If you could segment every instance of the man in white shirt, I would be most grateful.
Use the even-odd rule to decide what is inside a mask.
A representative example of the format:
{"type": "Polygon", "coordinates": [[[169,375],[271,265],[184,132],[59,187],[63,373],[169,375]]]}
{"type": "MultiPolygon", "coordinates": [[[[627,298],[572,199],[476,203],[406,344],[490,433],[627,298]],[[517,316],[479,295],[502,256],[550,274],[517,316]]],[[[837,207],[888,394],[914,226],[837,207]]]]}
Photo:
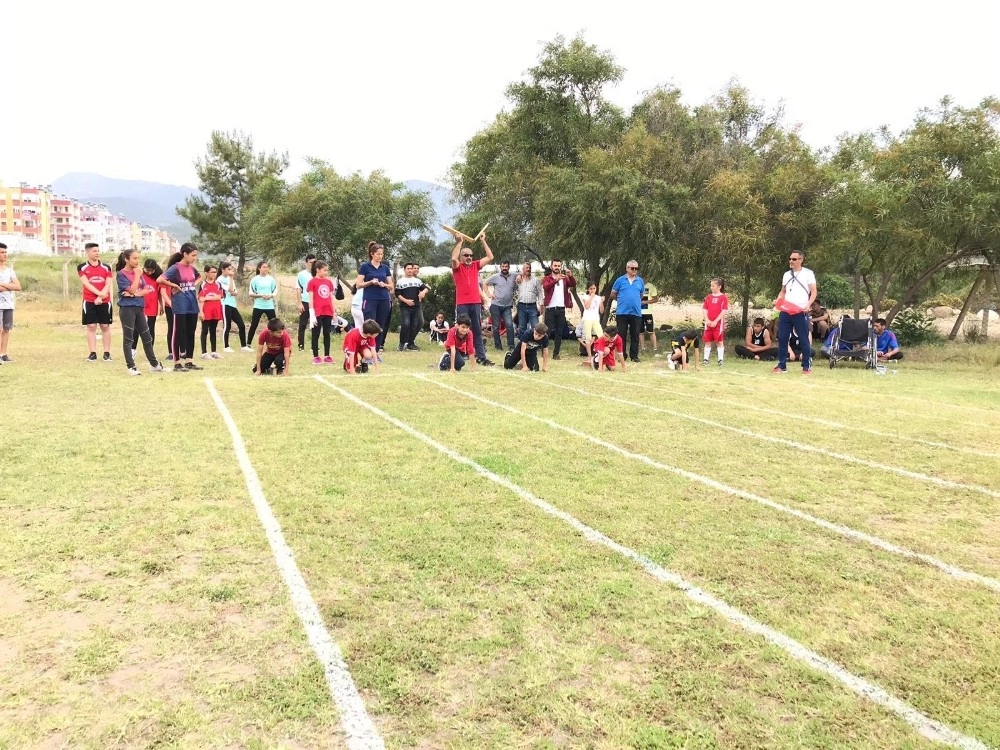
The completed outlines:
{"type": "Polygon", "coordinates": [[[779,310],[778,329],[778,362],[772,373],[785,373],[787,364],[789,340],[793,329],[802,345],[802,370],[804,375],[810,375],[812,353],[810,341],[811,326],[810,309],[817,296],[816,278],[812,271],[803,267],[804,253],[793,249],[789,257],[789,270],[783,275],[782,288],[775,303],[775,308],[779,310]]]}

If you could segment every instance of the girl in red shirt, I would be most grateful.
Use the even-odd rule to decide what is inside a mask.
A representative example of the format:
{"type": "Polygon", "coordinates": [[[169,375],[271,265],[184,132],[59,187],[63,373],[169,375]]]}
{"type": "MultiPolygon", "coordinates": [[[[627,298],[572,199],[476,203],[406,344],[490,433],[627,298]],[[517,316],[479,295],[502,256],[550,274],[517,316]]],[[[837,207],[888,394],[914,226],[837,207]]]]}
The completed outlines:
{"type": "Polygon", "coordinates": [[[722,366],[724,358],[725,315],[729,308],[728,299],[724,292],[724,281],[721,277],[711,278],[710,287],[711,292],[705,299],[703,303],[704,317],[704,329],[703,340],[704,344],[703,357],[704,364],[708,365],[712,341],[716,342],[718,364],[722,366]]]}
{"type": "Polygon", "coordinates": [[[143,265],[143,282],[149,287],[157,291],[153,294],[149,294],[144,297],[144,314],[147,320],[147,326],[149,330],[152,342],[155,343],[155,329],[157,316],[163,313],[163,301],[161,293],[163,287],[159,287],[156,281],[163,272],[154,259],[147,259],[143,265]]]}
{"type": "Polygon", "coordinates": [[[312,340],[313,364],[331,364],[335,361],[330,355],[330,342],[332,326],[334,315],[335,284],[329,277],[328,263],[318,260],[313,263],[312,271],[313,277],[308,283],[305,290],[310,296],[310,325],[312,329],[312,340]],[[321,330],[323,334],[324,346],[324,359],[319,358],[318,347],[319,338],[321,330]]]}
{"type": "Polygon", "coordinates": [[[201,347],[203,359],[219,359],[221,355],[217,354],[217,331],[219,323],[223,318],[222,302],[224,295],[224,290],[217,281],[218,271],[217,267],[209,265],[205,267],[205,279],[201,286],[198,295],[200,310],[199,317],[202,322],[201,329],[201,347]],[[211,354],[207,353],[208,338],[211,343],[211,354]]]}

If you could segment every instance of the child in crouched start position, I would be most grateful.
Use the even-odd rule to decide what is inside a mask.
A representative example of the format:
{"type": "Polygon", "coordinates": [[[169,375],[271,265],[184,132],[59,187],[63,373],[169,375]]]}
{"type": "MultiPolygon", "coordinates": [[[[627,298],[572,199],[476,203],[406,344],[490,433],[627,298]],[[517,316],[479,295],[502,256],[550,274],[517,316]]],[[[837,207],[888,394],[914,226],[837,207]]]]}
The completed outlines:
{"type": "Polygon", "coordinates": [[[343,344],[344,360],[343,369],[350,374],[366,374],[369,370],[369,366],[374,366],[376,374],[380,372],[380,361],[377,356],[377,338],[381,332],[381,328],[376,321],[370,319],[364,321],[360,329],[356,327],[345,336],[343,344]]]}

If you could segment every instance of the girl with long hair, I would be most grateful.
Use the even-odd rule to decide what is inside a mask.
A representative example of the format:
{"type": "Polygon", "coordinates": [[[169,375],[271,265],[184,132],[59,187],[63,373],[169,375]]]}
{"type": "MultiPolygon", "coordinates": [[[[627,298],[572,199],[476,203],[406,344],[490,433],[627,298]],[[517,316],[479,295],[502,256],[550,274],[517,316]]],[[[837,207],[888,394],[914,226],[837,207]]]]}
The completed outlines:
{"type": "Polygon", "coordinates": [[[266,317],[269,322],[276,318],[275,303],[278,292],[278,282],[270,273],[269,263],[262,261],[256,266],[256,274],[250,283],[250,296],[253,301],[253,307],[248,339],[252,341],[261,317],[266,317]]]}
{"type": "Polygon", "coordinates": [[[159,284],[173,290],[171,297],[174,324],[170,344],[175,372],[203,369],[192,362],[195,348],[195,340],[199,314],[199,305],[196,288],[200,274],[194,265],[198,256],[198,249],[193,243],[184,243],[179,252],[170,257],[167,269],[158,280],[159,284]]]}
{"type": "Polygon", "coordinates": [[[391,311],[391,300],[394,293],[394,283],[390,266],[384,262],[385,249],[382,244],[372,241],[368,245],[369,261],[359,267],[355,285],[358,290],[364,289],[362,313],[365,320],[375,320],[380,326],[377,342],[378,351],[384,350],[384,340],[388,330],[391,311]]]}
{"type": "Polygon", "coordinates": [[[123,330],[123,351],[128,374],[136,376],[141,374],[136,366],[133,353],[137,338],[142,341],[144,353],[151,367],[151,372],[163,372],[162,366],[155,357],[152,338],[145,315],[145,300],[149,297],[157,298],[158,294],[158,286],[147,283],[145,274],[139,268],[140,256],[137,250],[132,249],[121,252],[115,267],[118,293],[119,317],[123,330]]]}

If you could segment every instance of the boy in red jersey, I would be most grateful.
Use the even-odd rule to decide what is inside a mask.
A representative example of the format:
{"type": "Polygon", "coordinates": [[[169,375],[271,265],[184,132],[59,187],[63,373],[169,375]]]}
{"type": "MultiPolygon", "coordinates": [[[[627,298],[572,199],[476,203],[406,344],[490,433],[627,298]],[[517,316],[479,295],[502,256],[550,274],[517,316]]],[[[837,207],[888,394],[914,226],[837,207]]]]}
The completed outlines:
{"type": "Polygon", "coordinates": [[[723,363],[724,357],[724,325],[725,313],[729,310],[728,299],[724,292],[724,282],[722,278],[716,277],[711,280],[710,285],[711,292],[705,299],[703,303],[704,317],[704,332],[702,337],[703,347],[703,362],[707,365],[709,361],[712,343],[716,342],[717,360],[720,367],[723,363]]]}
{"type": "Polygon", "coordinates": [[[369,364],[374,365],[376,375],[380,370],[380,362],[376,355],[377,351],[377,337],[381,332],[381,328],[377,322],[369,319],[364,321],[361,329],[354,328],[346,335],[343,344],[343,350],[345,357],[343,366],[345,371],[350,374],[367,373],[369,364]]]}
{"type": "Polygon", "coordinates": [[[607,326],[604,330],[603,336],[598,337],[593,346],[594,353],[592,363],[593,368],[601,372],[615,369],[616,361],[620,359],[622,373],[626,372],[626,361],[624,355],[623,339],[617,332],[616,326],[607,326]]]}
{"type": "Polygon", "coordinates": [[[257,363],[253,370],[258,376],[271,374],[272,365],[278,375],[288,376],[290,371],[290,363],[292,342],[283,322],[279,319],[275,318],[268,322],[267,329],[261,332],[258,340],[257,355],[257,363]]]}
{"type": "Polygon", "coordinates": [[[96,333],[98,324],[101,328],[104,353],[102,361],[111,362],[111,340],[110,329],[113,319],[111,298],[112,290],[112,271],[109,265],[101,262],[99,244],[90,242],[85,245],[86,262],[77,265],[77,271],[82,283],[82,324],[87,327],[87,338],[90,351],[87,362],[98,362],[96,351],[96,333]]]}
{"type": "Polygon", "coordinates": [[[477,362],[474,337],[472,333],[472,321],[469,315],[462,314],[457,317],[455,326],[449,330],[445,342],[445,352],[439,361],[439,369],[443,371],[456,372],[462,369],[467,361],[471,361],[471,368],[475,370],[477,362]]]}

